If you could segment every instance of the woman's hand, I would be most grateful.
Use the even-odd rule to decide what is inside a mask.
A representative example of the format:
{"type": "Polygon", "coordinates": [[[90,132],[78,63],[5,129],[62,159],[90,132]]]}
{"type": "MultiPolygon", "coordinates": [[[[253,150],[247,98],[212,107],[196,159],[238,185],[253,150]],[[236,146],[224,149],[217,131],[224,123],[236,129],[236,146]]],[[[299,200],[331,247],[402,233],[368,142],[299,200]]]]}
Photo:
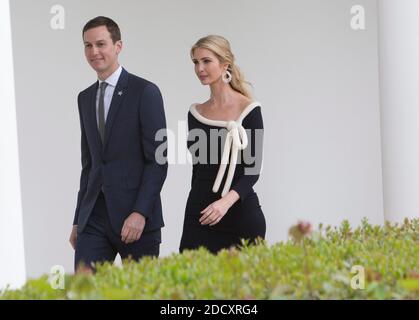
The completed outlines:
{"type": "Polygon", "coordinates": [[[202,211],[201,212],[202,215],[199,221],[202,225],[208,225],[212,226],[218,223],[222,219],[229,209],[239,198],[239,196],[237,192],[231,189],[225,196],[211,204],[202,211]]]}

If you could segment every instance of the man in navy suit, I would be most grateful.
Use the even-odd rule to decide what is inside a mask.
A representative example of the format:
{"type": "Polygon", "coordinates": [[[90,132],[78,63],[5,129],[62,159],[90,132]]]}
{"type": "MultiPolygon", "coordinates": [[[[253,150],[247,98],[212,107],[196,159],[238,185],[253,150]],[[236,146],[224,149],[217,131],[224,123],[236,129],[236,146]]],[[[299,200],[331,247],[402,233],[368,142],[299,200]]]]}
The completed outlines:
{"type": "Polygon", "coordinates": [[[156,132],[167,129],[161,93],[155,84],[129,73],[118,64],[118,56],[122,49],[121,35],[118,25],[108,17],[96,17],[85,25],[82,33],[87,61],[97,74],[99,80],[78,95],[78,106],[81,129],[81,156],[82,168],[77,203],[70,242],[75,250],[75,270],[82,266],[94,271],[93,264],[97,262],[113,261],[119,252],[122,259],[129,258],[137,260],[144,256],[158,256],[161,239],[161,228],[164,226],[160,193],[167,174],[167,154],[158,154],[158,150],[165,150],[167,140],[156,139],[156,132]]]}

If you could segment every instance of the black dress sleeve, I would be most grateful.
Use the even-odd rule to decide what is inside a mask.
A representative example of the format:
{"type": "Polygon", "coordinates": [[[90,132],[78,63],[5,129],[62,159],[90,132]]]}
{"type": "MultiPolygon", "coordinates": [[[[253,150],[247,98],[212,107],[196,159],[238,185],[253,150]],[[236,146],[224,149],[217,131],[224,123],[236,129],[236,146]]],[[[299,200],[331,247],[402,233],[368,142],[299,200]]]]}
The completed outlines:
{"type": "MultiPolygon", "coordinates": [[[[193,128],[193,123],[192,125],[193,118],[193,114],[192,116],[191,112],[188,112],[188,132],[187,147],[188,151],[189,149],[196,141],[190,140],[189,135],[190,132],[193,128]]],[[[192,166],[192,173],[191,184],[191,188],[192,188],[196,173],[195,175],[196,168],[194,167],[196,166],[192,166]]]]}
{"type": "MultiPolygon", "coordinates": [[[[248,147],[241,152],[241,159],[240,169],[243,169],[243,173],[232,186],[230,190],[235,190],[239,195],[242,202],[252,189],[254,185],[257,181],[261,172],[263,152],[263,133],[264,129],[263,124],[263,120],[260,107],[258,106],[249,113],[242,123],[243,126],[246,131],[248,138],[248,147]]],[[[239,168],[235,169],[239,171],[239,168]]]]}

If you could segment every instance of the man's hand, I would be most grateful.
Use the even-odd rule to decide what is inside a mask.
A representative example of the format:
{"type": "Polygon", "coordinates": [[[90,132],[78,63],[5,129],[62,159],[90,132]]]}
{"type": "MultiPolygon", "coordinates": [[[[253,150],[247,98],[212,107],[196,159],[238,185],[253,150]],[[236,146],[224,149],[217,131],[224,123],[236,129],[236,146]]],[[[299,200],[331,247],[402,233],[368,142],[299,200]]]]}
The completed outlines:
{"type": "Polygon", "coordinates": [[[145,217],[141,215],[141,214],[137,212],[133,212],[132,214],[127,217],[124,223],[121,234],[121,239],[124,243],[128,244],[136,241],[139,240],[144,229],[145,223],[145,217]]]}
{"type": "Polygon", "coordinates": [[[76,249],[77,237],[77,225],[73,225],[72,230],[70,236],[70,240],[69,238],[70,243],[74,250],[76,249]]]}

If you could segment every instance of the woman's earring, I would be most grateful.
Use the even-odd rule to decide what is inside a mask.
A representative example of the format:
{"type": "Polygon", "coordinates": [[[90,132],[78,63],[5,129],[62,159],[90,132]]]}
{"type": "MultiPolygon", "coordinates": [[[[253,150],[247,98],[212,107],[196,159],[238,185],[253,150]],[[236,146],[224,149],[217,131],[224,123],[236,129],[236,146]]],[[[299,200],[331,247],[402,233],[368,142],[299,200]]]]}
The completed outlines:
{"type": "Polygon", "coordinates": [[[223,72],[222,79],[224,83],[230,83],[232,79],[232,75],[231,74],[227,69],[224,74],[223,72]]]}

